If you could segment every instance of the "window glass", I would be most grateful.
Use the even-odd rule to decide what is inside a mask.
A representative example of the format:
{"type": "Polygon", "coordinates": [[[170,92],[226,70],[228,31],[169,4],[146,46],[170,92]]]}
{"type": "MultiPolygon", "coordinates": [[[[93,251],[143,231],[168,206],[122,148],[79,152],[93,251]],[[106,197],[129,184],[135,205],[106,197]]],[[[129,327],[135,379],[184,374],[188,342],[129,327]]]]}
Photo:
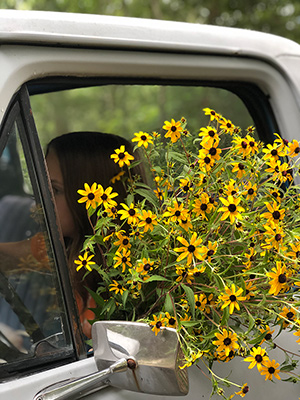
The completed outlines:
{"type": "Polygon", "coordinates": [[[28,157],[25,157],[23,144],[19,130],[21,121],[18,117],[8,132],[8,138],[0,159],[0,297],[0,361],[2,366],[18,361],[34,359],[35,365],[51,354],[55,360],[55,355],[60,356],[71,351],[68,336],[68,329],[65,323],[65,312],[61,296],[58,288],[55,264],[41,200],[37,190],[30,177],[33,166],[28,166],[28,157]]]}

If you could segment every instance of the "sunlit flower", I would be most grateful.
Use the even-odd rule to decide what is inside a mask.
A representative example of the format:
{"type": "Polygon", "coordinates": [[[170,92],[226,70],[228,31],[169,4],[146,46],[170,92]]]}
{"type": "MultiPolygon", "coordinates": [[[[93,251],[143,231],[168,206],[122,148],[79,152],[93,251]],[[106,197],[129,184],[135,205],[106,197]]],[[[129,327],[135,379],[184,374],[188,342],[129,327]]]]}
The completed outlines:
{"type": "Polygon", "coordinates": [[[270,249],[274,248],[278,251],[280,249],[284,250],[286,248],[283,243],[285,242],[283,242],[285,235],[285,234],[282,228],[276,224],[272,224],[268,225],[264,225],[265,230],[264,235],[263,233],[264,237],[265,243],[261,246],[266,249],[270,249]]]}
{"type": "Polygon", "coordinates": [[[95,183],[93,183],[91,187],[86,183],[84,185],[84,190],[81,189],[77,191],[83,197],[78,200],[78,203],[86,203],[86,208],[87,210],[90,206],[94,209],[97,208],[97,204],[99,199],[99,194],[100,190],[99,186],[95,183]]]}
{"type": "Polygon", "coordinates": [[[300,242],[295,242],[297,243],[289,243],[289,244],[292,249],[291,251],[286,254],[287,256],[300,261],[300,242]]]}
{"type": "Polygon", "coordinates": [[[244,190],[243,194],[246,195],[246,199],[251,200],[252,200],[256,197],[257,191],[257,185],[250,182],[249,181],[245,187],[245,192],[244,190]]]}
{"type": "Polygon", "coordinates": [[[189,230],[193,230],[193,226],[191,222],[190,216],[188,215],[186,219],[181,219],[179,222],[180,227],[182,227],[187,233],[189,230]]]}
{"type": "Polygon", "coordinates": [[[218,142],[216,142],[211,145],[208,143],[203,143],[202,145],[203,147],[204,148],[199,151],[199,156],[202,160],[203,159],[207,156],[211,157],[214,161],[218,161],[220,158],[221,150],[222,149],[218,148],[218,142]]]}
{"type": "Polygon", "coordinates": [[[198,161],[199,167],[201,171],[206,172],[210,171],[213,166],[214,166],[215,162],[215,160],[211,155],[199,152],[199,157],[198,161]]]}
{"type": "Polygon", "coordinates": [[[170,315],[167,311],[165,314],[165,322],[167,327],[176,328],[177,324],[177,322],[174,316],[170,315]]]}
{"type": "Polygon", "coordinates": [[[189,193],[188,192],[193,190],[193,184],[189,179],[183,178],[185,179],[180,179],[180,187],[185,193],[189,193]]]}
{"type": "Polygon", "coordinates": [[[269,283],[270,285],[269,294],[278,295],[279,293],[282,289],[286,289],[287,285],[287,270],[285,264],[284,264],[280,261],[276,261],[276,267],[272,268],[271,272],[266,273],[267,277],[271,278],[270,282],[269,283]]]}
{"type": "Polygon", "coordinates": [[[269,358],[265,350],[266,349],[264,349],[260,347],[253,347],[250,351],[250,356],[249,356],[245,358],[244,359],[245,362],[250,362],[250,364],[247,368],[251,369],[256,365],[259,371],[261,371],[263,365],[266,365],[266,361],[270,359],[269,358]]]}
{"type": "Polygon", "coordinates": [[[140,275],[145,275],[149,274],[150,271],[153,270],[154,261],[150,261],[150,259],[143,258],[142,261],[143,262],[139,262],[137,268],[136,266],[136,271],[140,273],[142,274],[140,275]]]}
{"type": "Polygon", "coordinates": [[[281,379],[279,375],[277,374],[280,372],[279,365],[281,365],[274,360],[267,360],[264,366],[262,366],[261,373],[261,375],[265,375],[265,380],[272,380],[273,376],[280,380],[281,379]]]}
{"type": "Polygon", "coordinates": [[[279,157],[283,157],[285,154],[286,153],[281,150],[280,150],[279,146],[275,143],[276,144],[267,144],[262,150],[263,153],[265,153],[263,159],[268,160],[278,161],[279,157]]]}
{"type": "Polygon", "coordinates": [[[223,304],[221,308],[222,309],[227,308],[225,307],[229,306],[229,313],[231,314],[233,313],[235,308],[240,311],[240,307],[238,301],[242,301],[246,300],[246,297],[242,296],[241,295],[244,289],[240,288],[236,291],[235,285],[233,283],[230,290],[226,285],[225,290],[226,293],[222,293],[219,297],[223,304]]]}
{"type": "Polygon", "coordinates": [[[210,147],[215,143],[218,145],[219,141],[219,137],[216,129],[212,127],[208,126],[205,128],[201,128],[200,131],[199,136],[203,138],[201,142],[202,147],[205,144],[210,147]]]}
{"type": "Polygon", "coordinates": [[[260,331],[263,335],[264,333],[264,337],[260,343],[260,346],[263,342],[267,341],[271,341],[272,339],[272,335],[275,331],[276,330],[271,330],[271,329],[267,324],[266,326],[260,329],[260,331]]]}
{"type": "Polygon", "coordinates": [[[165,327],[166,323],[165,319],[161,313],[157,319],[157,316],[155,315],[153,315],[153,318],[154,320],[150,322],[150,326],[151,324],[153,326],[152,331],[156,332],[155,333],[155,336],[160,332],[161,328],[165,327]]]}
{"type": "Polygon", "coordinates": [[[257,290],[257,288],[252,282],[248,282],[246,285],[246,291],[245,296],[247,301],[248,299],[248,301],[252,298],[250,297],[255,297],[255,296],[254,290],[257,290]]]}
{"type": "Polygon", "coordinates": [[[123,207],[123,210],[119,210],[118,213],[119,214],[121,215],[120,220],[126,220],[126,222],[130,225],[135,225],[137,224],[139,220],[138,215],[138,211],[135,207],[133,203],[131,203],[129,207],[124,203],[119,204],[123,207]]]}
{"type": "Polygon", "coordinates": [[[288,144],[288,156],[291,157],[295,157],[299,155],[300,151],[300,146],[298,141],[294,139],[291,143],[288,144]]]}
{"type": "Polygon", "coordinates": [[[198,233],[194,232],[191,238],[189,243],[185,238],[178,236],[177,239],[183,246],[178,248],[175,248],[174,251],[176,252],[183,253],[177,257],[177,261],[180,261],[187,257],[187,264],[191,264],[194,256],[199,260],[201,260],[202,256],[200,244],[202,243],[202,239],[201,238],[197,238],[197,234],[198,233]]]}
{"type": "Polygon", "coordinates": [[[206,221],[207,219],[206,213],[207,214],[208,214],[214,209],[214,205],[211,203],[210,198],[207,193],[203,192],[204,193],[201,193],[199,198],[196,199],[193,207],[193,211],[197,216],[201,215],[206,221]]]}
{"type": "Polygon", "coordinates": [[[135,137],[132,140],[132,142],[137,142],[138,147],[144,146],[147,149],[149,144],[153,144],[153,140],[152,136],[145,132],[141,131],[137,132],[139,133],[134,133],[135,137]]]}
{"type": "Polygon", "coordinates": [[[77,271],[81,269],[83,267],[90,271],[92,271],[91,265],[94,265],[95,263],[96,262],[90,260],[94,257],[94,254],[89,255],[88,251],[87,253],[86,251],[83,256],[79,255],[78,257],[79,259],[74,261],[74,263],[78,265],[76,268],[77,271]]]}
{"type": "Polygon", "coordinates": [[[173,207],[167,207],[167,211],[164,213],[164,217],[168,217],[170,221],[175,222],[180,222],[182,219],[187,220],[188,216],[188,210],[184,208],[184,204],[183,203],[179,204],[176,200],[173,207]]]}
{"type": "Polygon", "coordinates": [[[114,283],[109,285],[110,287],[109,291],[114,291],[116,295],[117,294],[120,293],[122,295],[125,290],[126,292],[126,289],[119,283],[115,280],[113,280],[114,283]]]}
{"type": "Polygon", "coordinates": [[[176,278],[176,282],[185,281],[188,283],[191,283],[194,278],[192,271],[188,266],[177,265],[176,268],[176,274],[179,276],[176,278]]]}
{"type": "Polygon", "coordinates": [[[130,256],[130,250],[125,249],[127,248],[122,248],[122,250],[120,252],[118,251],[117,250],[113,259],[117,262],[114,264],[114,268],[116,268],[120,265],[122,268],[122,272],[125,272],[126,266],[131,267],[132,267],[130,256]]]}
{"type": "Polygon", "coordinates": [[[235,126],[230,120],[223,118],[221,122],[220,128],[226,133],[228,133],[232,135],[235,128],[235,126]]]}
{"type": "Polygon", "coordinates": [[[286,328],[290,325],[291,322],[295,322],[297,315],[293,308],[288,308],[285,306],[282,311],[282,312],[279,313],[279,316],[281,316],[282,322],[283,327],[286,328]]]}
{"type": "Polygon", "coordinates": [[[175,122],[175,120],[171,118],[171,122],[167,121],[163,122],[166,124],[163,127],[163,129],[167,130],[167,133],[165,135],[166,138],[171,138],[171,142],[175,144],[180,137],[183,129],[180,121],[175,122]]]}
{"type": "Polygon", "coordinates": [[[237,173],[237,178],[241,179],[245,174],[246,176],[247,171],[244,164],[240,162],[234,162],[236,163],[232,163],[233,167],[232,172],[233,172],[237,173]]]}
{"type": "Polygon", "coordinates": [[[110,159],[111,157],[116,164],[117,162],[120,168],[121,168],[125,165],[129,166],[131,161],[135,158],[126,151],[125,150],[125,146],[123,145],[121,145],[119,149],[114,149],[115,153],[110,156],[110,159]]]}
{"type": "Polygon", "coordinates": [[[205,115],[209,115],[210,117],[210,121],[216,120],[218,121],[220,117],[220,116],[215,110],[208,108],[204,108],[203,110],[205,113],[205,115]]]}
{"type": "Polygon", "coordinates": [[[120,252],[122,248],[129,249],[130,249],[131,245],[130,240],[128,236],[124,235],[125,231],[120,231],[115,233],[118,239],[117,241],[113,243],[115,246],[119,246],[118,251],[120,252]]]}
{"type": "Polygon", "coordinates": [[[140,214],[139,215],[140,222],[138,223],[138,227],[143,228],[143,232],[147,232],[148,230],[153,231],[155,225],[157,225],[157,216],[150,211],[151,210],[148,211],[142,210],[142,213],[140,214]]]}
{"type": "Polygon", "coordinates": [[[207,246],[203,246],[201,250],[201,251],[203,255],[203,259],[206,259],[207,257],[208,262],[211,262],[211,256],[212,258],[215,253],[217,248],[217,242],[213,243],[210,241],[209,240],[207,246]]]}
{"type": "Polygon", "coordinates": [[[109,187],[104,190],[102,186],[100,185],[98,185],[98,202],[100,206],[102,203],[105,208],[109,208],[117,206],[117,202],[112,199],[116,197],[118,196],[118,193],[114,192],[112,193],[113,188],[109,186],[109,187]]]}
{"type": "Polygon", "coordinates": [[[222,333],[217,332],[215,335],[216,336],[218,340],[213,341],[213,344],[217,346],[217,352],[224,352],[227,357],[232,349],[234,352],[234,350],[239,348],[239,346],[237,342],[237,335],[231,331],[224,328],[223,327],[222,333]]]}
{"type": "Polygon", "coordinates": [[[219,208],[217,212],[223,212],[223,214],[221,218],[221,220],[226,220],[229,216],[230,220],[231,225],[232,224],[234,223],[236,219],[242,219],[242,215],[240,213],[245,211],[245,209],[239,205],[241,198],[234,198],[234,197],[230,195],[227,199],[220,197],[220,201],[222,202],[224,206],[219,208]]]}
{"type": "Polygon", "coordinates": [[[199,311],[203,311],[205,310],[206,302],[207,304],[207,299],[204,293],[202,293],[198,295],[196,294],[194,295],[195,303],[195,308],[201,310],[199,311]]]}
{"type": "Polygon", "coordinates": [[[269,211],[262,214],[261,215],[262,217],[268,219],[268,221],[272,221],[273,223],[277,224],[282,220],[283,220],[285,215],[285,211],[284,209],[280,209],[280,205],[278,205],[274,200],[272,205],[268,202],[265,203],[266,206],[268,210],[269,211]]]}
{"type": "Polygon", "coordinates": [[[230,196],[235,196],[239,194],[239,189],[238,189],[236,181],[234,179],[230,179],[228,183],[224,185],[224,192],[227,196],[232,195],[230,196]]]}

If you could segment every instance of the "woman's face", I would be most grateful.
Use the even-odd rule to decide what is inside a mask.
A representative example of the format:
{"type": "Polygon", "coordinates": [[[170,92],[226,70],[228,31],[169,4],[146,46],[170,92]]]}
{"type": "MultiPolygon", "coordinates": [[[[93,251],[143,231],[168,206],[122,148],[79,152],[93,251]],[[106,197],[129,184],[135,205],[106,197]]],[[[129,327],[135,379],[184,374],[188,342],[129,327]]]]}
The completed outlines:
{"type": "Polygon", "coordinates": [[[65,196],[64,183],[62,173],[59,162],[58,158],[54,150],[50,148],[46,158],[47,165],[49,173],[53,191],[55,199],[58,216],[64,238],[65,237],[73,238],[76,232],[74,220],[71,213],[65,196]]]}

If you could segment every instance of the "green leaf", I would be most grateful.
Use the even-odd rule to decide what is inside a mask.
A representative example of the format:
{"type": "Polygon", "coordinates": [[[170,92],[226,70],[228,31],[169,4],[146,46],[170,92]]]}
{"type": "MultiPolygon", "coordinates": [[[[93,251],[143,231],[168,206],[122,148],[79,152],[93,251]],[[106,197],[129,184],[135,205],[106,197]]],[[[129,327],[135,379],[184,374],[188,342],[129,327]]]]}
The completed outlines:
{"type": "Polygon", "coordinates": [[[189,287],[183,284],[181,284],[181,286],[184,290],[188,301],[193,318],[195,317],[195,299],[193,290],[189,287]]]}
{"type": "Polygon", "coordinates": [[[170,293],[167,293],[165,297],[165,301],[164,306],[165,311],[173,315],[174,311],[173,308],[172,297],[170,293]]]}
{"type": "Polygon", "coordinates": [[[125,290],[122,295],[122,303],[124,307],[125,308],[127,300],[129,293],[129,291],[127,290],[125,290]]]}
{"type": "Polygon", "coordinates": [[[146,199],[150,203],[155,206],[159,205],[158,204],[158,199],[155,195],[151,190],[141,189],[137,189],[136,188],[135,193],[146,199]]]}
{"type": "Polygon", "coordinates": [[[169,160],[173,160],[172,159],[177,161],[185,165],[187,162],[187,158],[180,153],[172,151],[169,151],[169,155],[168,153],[169,160]]]}
{"type": "Polygon", "coordinates": [[[147,279],[146,283],[154,281],[167,281],[169,280],[161,276],[157,275],[154,275],[152,276],[148,279],[147,279]]]}

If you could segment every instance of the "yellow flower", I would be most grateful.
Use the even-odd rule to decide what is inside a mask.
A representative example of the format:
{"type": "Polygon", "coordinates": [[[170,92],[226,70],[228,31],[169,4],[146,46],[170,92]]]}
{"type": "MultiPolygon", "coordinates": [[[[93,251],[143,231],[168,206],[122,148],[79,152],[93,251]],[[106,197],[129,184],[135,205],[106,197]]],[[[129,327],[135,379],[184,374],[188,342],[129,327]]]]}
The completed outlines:
{"type": "Polygon", "coordinates": [[[249,181],[245,187],[245,192],[244,190],[243,194],[246,195],[246,199],[253,200],[255,197],[257,193],[257,185],[250,182],[249,181]]]}
{"type": "Polygon", "coordinates": [[[121,168],[125,165],[129,166],[131,161],[135,158],[126,151],[125,150],[125,146],[123,145],[121,145],[119,149],[114,149],[115,153],[110,156],[110,158],[112,158],[115,163],[118,163],[120,168],[121,168]]]}
{"type": "Polygon", "coordinates": [[[204,127],[200,129],[199,136],[201,137],[203,136],[201,143],[202,146],[206,144],[206,145],[210,147],[215,143],[217,143],[218,146],[219,141],[219,137],[216,129],[212,127],[208,126],[205,129],[204,127]]]}
{"type": "Polygon", "coordinates": [[[133,203],[131,203],[129,207],[124,203],[119,204],[123,207],[123,210],[119,210],[118,213],[119,214],[121,215],[120,220],[124,220],[124,219],[128,220],[126,222],[130,225],[136,225],[138,222],[139,221],[138,216],[138,211],[135,207],[133,203]]]}
{"type": "Polygon", "coordinates": [[[132,266],[130,256],[130,251],[125,248],[122,248],[121,252],[117,251],[116,252],[114,257],[113,259],[117,262],[114,264],[114,268],[117,268],[120,264],[122,267],[122,272],[125,272],[126,266],[130,267],[132,266]]]}
{"type": "Polygon", "coordinates": [[[190,230],[193,230],[193,225],[192,225],[190,217],[188,215],[187,219],[182,219],[179,221],[179,225],[187,232],[190,230]]]}
{"type": "Polygon", "coordinates": [[[165,327],[166,322],[165,319],[161,313],[158,318],[156,317],[158,316],[154,315],[153,316],[154,321],[151,321],[150,324],[151,325],[153,326],[152,331],[154,331],[156,336],[159,333],[162,327],[165,327]]]}
{"type": "Polygon", "coordinates": [[[280,248],[283,252],[286,248],[283,243],[283,240],[285,236],[285,234],[282,228],[277,225],[276,226],[273,222],[269,225],[263,225],[266,230],[263,234],[265,242],[262,246],[263,248],[268,249],[272,249],[273,247],[278,251],[280,248]]]}
{"type": "Polygon", "coordinates": [[[126,290],[121,284],[114,280],[112,281],[115,283],[108,285],[112,288],[109,289],[109,291],[114,291],[116,295],[117,294],[120,292],[121,296],[125,290],[126,292],[126,290]]]}
{"type": "Polygon", "coordinates": [[[232,349],[234,352],[234,350],[239,348],[239,346],[237,342],[237,334],[223,328],[222,333],[217,332],[215,335],[216,336],[218,340],[213,341],[213,344],[217,346],[217,352],[224,352],[227,357],[232,349]]]}
{"type": "Polygon", "coordinates": [[[172,316],[167,312],[165,314],[165,322],[167,327],[176,328],[177,324],[176,318],[172,316]]]}
{"type": "Polygon", "coordinates": [[[253,347],[250,351],[250,356],[249,356],[244,359],[245,362],[250,362],[250,364],[247,368],[251,369],[256,365],[259,371],[261,371],[263,365],[266,365],[266,361],[269,360],[268,356],[265,350],[266,349],[264,349],[260,347],[253,347]]]}
{"type": "Polygon", "coordinates": [[[208,155],[216,161],[217,161],[220,159],[221,149],[218,148],[218,143],[216,142],[211,145],[208,143],[203,143],[202,145],[204,148],[200,150],[199,151],[199,157],[203,159],[204,157],[208,155]]]}
{"type": "Polygon", "coordinates": [[[181,252],[182,254],[178,256],[176,261],[180,261],[187,257],[187,264],[191,264],[194,256],[199,260],[202,260],[203,256],[202,258],[201,248],[199,247],[202,242],[202,238],[197,238],[197,234],[195,231],[192,235],[190,242],[183,238],[178,236],[177,239],[184,246],[177,248],[174,249],[175,252],[181,252]]]}
{"type": "Polygon", "coordinates": [[[163,122],[166,124],[163,127],[163,129],[167,130],[167,133],[165,135],[166,138],[171,138],[171,142],[173,143],[177,142],[181,135],[181,133],[183,129],[181,126],[181,122],[179,121],[175,122],[175,120],[171,118],[171,122],[167,121],[163,122]]]}
{"type": "Polygon", "coordinates": [[[235,198],[229,194],[228,199],[220,198],[220,201],[223,203],[224,207],[220,207],[217,212],[224,212],[224,213],[221,218],[221,220],[224,220],[229,217],[230,218],[230,222],[232,225],[235,221],[237,217],[237,219],[242,219],[242,215],[240,213],[246,210],[242,207],[238,205],[240,203],[241,199],[242,198],[235,198]]]}
{"type": "Polygon", "coordinates": [[[198,295],[194,295],[195,303],[195,308],[201,310],[199,311],[204,311],[207,302],[207,298],[206,298],[205,294],[202,293],[198,295]]]}
{"type": "Polygon", "coordinates": [[[225,133],[228,133],[232,135],[234,131],[235,127],[231,121],[224,118],[223,118],[221,123],[220,128],[223,129],[225,133]]]}
{"type": "Polygon", "coordinates": [[[294,308],[288,308],[285,306],[282,311],[278,314],[282,317],[282,324],[284,328],[287,328],[289,326],[290,322],[295,322],[296,318],[296,312],[292,309],[294,308]]]}
{"type": "Polygon", "coordinates": [[[274,330],[271,331],[270,327],[267,324],[264,328],[260,329],[260,332],[264,334],[264,337],[261,342],[260,345],[264,342],[267,341],[271,341],[272,339],[272,334],[276,331],[274,330]]]}
{"type": "Polygon", "coordinates": [[[153,268],[154,262],[151,262],[149,258],[148,259],[144,258],[143,257],[142,262],[139,262],[137,267],[136,270],[138,272],[142,274],[142,275],[146,275],[149,274],[150,271],[154,269],[153,268]]]}
{"type": "Polygon", "coordinates": [[[78,203],[82,203],[86,202],[86,208],[87,210],[90,206],[94,209],[97,208],[97,204],[99,199],[99,194],[100,190],[99,186],[95,183],[93,183],[91,187],[86,183],[84,185],[84,190],[80,190],[76,191],[82,196],[84,196],[82,198],[78,200],[78,203]]]}
{"type": "Polygon", "coordinates": [[[151,210],[148,211],[142,210],[142,214],[139,214],[140,223],[139,221],[138,226],[144,228],[143,232],[147,232],[148,230],[153,231],[154,227],[154,225],[157,225],[157,216],[150,211],[151,210]]]}
{"type": "Polygon", "coordinates": [[[83,256],[80,255],[78,256],[79,260],[75,260],[74,263],[78,265],[76,269],[77,271],[81,269],[83,267],[90,271],[92,271],[91,267],[89,266],[95,264],[95,262],[90,260],[95,256],[93,254],[89,256],[88,253],[89,252],[85,252],[83,256]]]}
{"type": "Polygon", "coordinates": [[[118,196],[118,193],[115,192],[111,193],[113,189],[113,188],[109,186],[109,187],[104,190],[102,186],[100,185],[98,185],[98,202],[100,206],[102,203],[105,208],[109,208],[117,206],[117,202],[113,200],[113,198],[118,196]]]}
{"type": "Polygon", "coordinates": [[[263,159],[268,160],[278,161],[279,157],[283,157],[285,156],[285,152],[282,151],[276,143],[272,144],[267,144],[265,148],[263,148],[262,152],[266,154],[263,157],[263,159]]]}
{"type": "Polygon", "coordinates": [[[250,298],[255,296],[254,290],[258,289],[257,288],[252,282],[248,282],[246,285],[246,300],[248,300],[252,299],[250,298]]]}
{"type": "Polygon", "coordinates": [[[240,391],[239,392],[235,392],[236,395],[240,395],[241,397],[245,397],[245,396],[249,391],[249,387],[247,383],[245,383],[242,387],[240,391]]]}
{"type": "Polygon", "coordinates": [[[200,216],[200,215],[206,220],[208,220],[206,214],[209,214],[214,208],[214,204],[211,203],[210,198],[207,193],[204,192],[200,194],[200,198],[197,198],[193,206],[193,212],[197,215],[195,216],[200,216]]]}
{"type": "Polygon", "coordinates": [[[216,120],[219,121],[220,116],[215,110],[208,108],[204,108],[203,110],[205,113],[205,115],[209,115],[210,117],[210,121],[216,120]]]}
{"type": "Polygon", "coordinates": [[[118,239],[117,241],[113,243],[115,246],[119,246],[118,251],[119,252],[120,252],[122,248],[128,249],[131,248],[131,245],[129,237],[123,234],[126,231],[122,230],[120,231],[115,233],[118,239]]]}
{"type": "Polygon", "coordinates": [[[272,221],[273,223],[277,224],[284,218],[285,214],[285,210],[279,208],[281,207],[274,201],[272,206],[269,202],[265,202],[265,204],[269,212],[264,212],[266,213],[261,214],[262,217],[268,219],[268,221],[272,221]]]}
{"type": "Polygon", "coordinates": [[[278,368],[280,364],[278,362],[277,364],[275,360],[267,360],[265,366],[262,367],[261,371],[261,375],[265,375],[265,380],[272,380],[273,376],[273,375],[278,379],[280,380],[281,379],[279,375],[278,376],[278,372],[280,372],[280,369],[278,368]]]}
{"type": "Polygon", "coordinates": [[[164,217],[168,217],[170,221],[175,222],[180,222],[182,219],[187,220],[188,218],[188,210],[184,208],[184,204],[182,203],[180,204],[179,205],[177,201],[174,203],[174,207],[167,207],[167,211],[164,213],[164,217]]]}
{"type": "Polygon", "coordinates": [[[240,179],[248,172],[245,170],[245,166],[244,164],[240,162],[235,162],[237,163],[232,163],[233,167],[232,172],[236,172],[237,173],[237,177],[240,179]]]}
{"type": "Polygon", "coordinates": [[[214,244],[210,241],[208,241],[207,247],[205,246],[203,246],[201,250],[203,254],[203,259],[207,258],[208,262],[211,262],[211,257],[215,254],[217,246],[217,242],[214,243],[214,244]]]}
{"type": "Polygon", "coordinates": [[[240,311],[240,307],[238,301],[243,301],[247,298],[241,295],[244,289],[240,288],[236,291],[235,285],[233,284],[232,283],[231,288],[231,289],[226,286],[225,289],[226,294],[222,293],[219,297],[223,304],[221,308],[222,309],[227,308],[225,307],[229,306],[229,312],[231,315],[234,311],[234,307],[235,308],[240,311]]]}
{"type": "Polygon", "coordinates": [[[283,264],[283,266],[281,261],[276,261],[276,267],[271,269],[272,272],[265,273],[267,277],[271,278],[270,283],[269,281],[270,287],[269,292],[267,293],[271,294],[278,295],[281,290],[286,288],[287,286],[287,270],[285,264],[283,264]]]}
{"type": "Polygon", "coordinates": [[[294,139],[291,143],[288,144],[288,156],[291,157],[295,157],[299,155],[300,149],[299,143],[298,141],[294,139]]]}
{"type": "Polygon", "coordinates": [[[152,136],[145,132],[139,131],[141,132],[135,133],[134,132],[135,137],[132,140],[132,142],[137,142],[138,147],[145,146],[143,147],[148,148],[148,146],[150,143],[153,144],[153,140],[152,136]]]}
{"type": "Polygon", "coordinates": [[[110,182],[113,184],[115,184],[115,182],[121,180],[122,177],[125,173],[125,171],[120,171],[120,172],[110,179],[110,182]]]}

